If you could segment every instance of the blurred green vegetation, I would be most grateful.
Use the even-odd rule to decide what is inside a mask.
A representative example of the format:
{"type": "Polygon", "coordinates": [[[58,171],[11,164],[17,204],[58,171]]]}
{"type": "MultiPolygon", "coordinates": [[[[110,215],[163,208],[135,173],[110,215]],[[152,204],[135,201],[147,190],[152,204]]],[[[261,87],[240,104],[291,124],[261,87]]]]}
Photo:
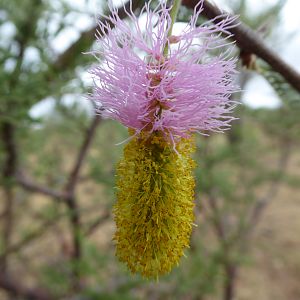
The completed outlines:
{"type": "MultiPolygon", "coordinates": [[[[281,106],[276,109],[252,109],[241,104],[236,111],[237,120],[232,125],[232,129],[224,134],[212,134],[208,137],[197,135],[198,149],[194,157],[198,164],[195,175],[197,181],[196,196],[196,226],[192,236],[191,247],[179,266],[170,274],[155,282],[146,281],[139,277],[130,275],[114,256],[112,207],[115,201],[114,190],[115,167],[122,154],[123,144],[117,145],[128,137],[127,130],[115,122],[107,120],[97,121],[94,132],[90,133],[96,117],[82,103],[88,101],[81,96],[90,92],[83,73],[94,58],[80,53],[92,47],[93,39],[87,32],[79,32],[80,42],[61,53],[53,49],[53,43],[60,33],[74,25],[67,22],[71,16],[91,15],[91,12],[75,10],[70,1],[25,0],[0,0],[0,29],[4,39],[0,41],[0,79],[1,83],[0,100],[0,116],[1,138],[0,154],[1,174],[1,209],[0,268],[0,287],[15,297],[6,299],[23,299],[22,291],[18,292],[4,286],[2,276],[17,278],[15,284],[24,288],[31,286],[39,287],[51,292],[53,299],[222,299],[226,300],[233,299],[238,290],[237,281],[241,267],[251,264],[252,234],[268,206],[276,197],[280,185],[288,186],[299,194],[299,175],[288,171],[288,163],[299,145],[300,127],[299,123],[300,105],[299,95],[282,78],[259,59],[255,60],[256,70],[249,71],[240,66],[240,79],[244,88],[248,80],[257,73],[266,78],[281,100],[281,106]],[[74,165],[78,160],[78,154],[88,136],[92,137],[72,193],[64,198],[74,165]],[[46,98],[51,100],[54,105],[45,116],[33,116],[32,111],[33,106],[46,98]],[[66,104],[65,97],[67,93],[72,99],[72,104],[66,104]],[[34,61],[30,61],[29,51],[35,52],[34,61]],[[79,222],[74,221],[74,216],[79,216],[79,222]]],[[[247,16],[247,1],[234,1],[233,6],[236,13],[240,13],[242,20],[255,28],[265,20],[270,19],[267,30],[271,32],[284,2],[280,1],[257,16],[247,16]]],[[[191,13],[190,9],[182,9],[180,15],[181,21],[186,21],[191,13]]],[[[233,97],[240,99],[241,93],[233,97]]]]}

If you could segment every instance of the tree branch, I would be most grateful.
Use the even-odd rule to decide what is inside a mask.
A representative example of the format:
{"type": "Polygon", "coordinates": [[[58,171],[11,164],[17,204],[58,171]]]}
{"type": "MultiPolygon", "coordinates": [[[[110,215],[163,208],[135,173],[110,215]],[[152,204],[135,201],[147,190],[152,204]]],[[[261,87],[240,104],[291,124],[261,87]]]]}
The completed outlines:
{"type": "MultiPolygon", "coordinates": [[[[14,125],[9,122],[3,122],[1,129],[2,140],[4,145],[4,149],[6,156],[2,172],[2,178],[4,186],[4,191],[5,199],[3,215],[3,241],[4,253],[10,245],[13,223],[13,202],[14,198],[13,185],[13,175],[14,175],[17,163],[17,155],[14,136],[15,134],[15,129],[14,125]]],[[[5,271],[7,267],[7,258],[4,254],[0,260],[0,270],[5,271]]]]}
{"type": "Polygon", "coordinates": [[[225,243],[226,241],[227,234],[225,230],[224,225],[222,221],[222,217],[219,209],[216,202],[216,199],[214,191],[211,190],[208,195],[208,199],[207,203],[208,203],[213,213],[212,222],[214,226],[215,230],[216,233],[219,239],[222,243],[225,243]]]}
{"type": "Polygon", "coordinates": [[[56,219],[47,220],[37,229],[19,241],[9,246],[4,253],[0,255],[0,260],[1,260],[3,256],[7,256],[17,252],[24,248],[25,246],[29,245],[33,241],[42,236],[51,226],[56,225],[59,219],[60,218],[54,218],[56,219]]]}
{"type": "Polygon", "coordinates": [[[51,296],[49,292],[40,288],[28,288],[24,286],[15,278],[11,278],[7,273],[1,272],[0,275],[0,287],[5,290],[14,297],[22,297],[23,299],[34,300],[54,300],[54,297],[51,296]]]}
{"type": "Polygon", "coordinates": [[[35,183],[27,178],[19,172],[16,175],[16,182],[24,189],[30,192],[38,193],[55,198],[57,200],[62,200],[66,198],[66,196],[65,194],[61,192],[35,183]]]}
{"type": "Polygon", "coordinates": [[[101,120],[100,116],[96,115],[90,125],[86,132],[84,139],[76,159],[73,167],[71,170],[69,178],[65,186],[64,192],[67,194],[66,203],[70,212],[70,223],[72,231],[73,245],[72,257],[73,265],[73,276],[72,280],[73,284],[73,287],[75,291],[79,289],[80,274],[78,262],[80,261],[81,257],[81,225],[79,208],[75,196],[75,188],[78,181],[79,176],[82,165],[92,141],[96,131],[96,129],[99,124],[101,120]]]}
{"type": "Polygon", "coordinates": [[[78,180],[79,173],[82,166],[83,162],[93,138],[97,127],[100,123],[101,119],[99,115],[96,115],[90,125],[86,132],[85,137],[78,154],[73,167],[70,173],[70,175],[67,183],[65,187],[65,189],[66,193],[71,194],[74,192],[74,189],[78,180]]]}
{"type": "Polygon", "coordinates": [[[99,217],[90,224],[86,229],[84,233],[85,236],[89,236],[93,234],[97,229],[100,225],[102,225],[105,221],[109,219],[111,215],[109,211],[106,211],[105,214],[99,217]]]}
{"type": "Polygon", "coordinates": [[[30,192],[34,192],[46,195],[54,198],[58,200],[70,198],[70,194],[74,193],[74,188],[79,178],[79,175],[82,164],[92,140],[96,129],[101,120],[99,116],[95,116],[90,126],[87,130],[83,143],[74,164],[74,166],[71,171],[67,183],[65,187],[64,192],[57,191],[53,189],[40,185],[30,180],[21,173],[23,172],[16,172],[15,177],[16,182],[23,188],[30,192]]]}
{"type": "MultiPolygon", "coordinates": [[[[95,40],[95,36],[96,32],[98,26],[94,26],[94,27],[87,31],[81,33],[81,35],[77,41],[75,42],[58,57],[53,66],[55,71],[63,71],[73,65],[76,60],[77,55],[83,52],[88,50],[92,45],[95,40]]],[[[130,11],[130,0],[124,6],[118,9],[118,15],[122,20],[127,16],[126,11],[130,11]]],[[[132,0],[132,7],[131,5],[133,11],[140,7],[143,1],[139,0],[132,0]]],[[[113,24],[107,21],[112,28],[113,24]]],[[[102,19],[99,21],[104,21],[107,19],[102,19]]]]}
{"type": "MultiPolygon", "coordinates": [[[[233,34],[233,36],[239,48],[244,50],[249,53],[253,53],[265,61],[276,71],[281,74],[290,85],[300,92],[300,74],[294,69],[279,57],[273,50],[266,45],[264,41],[259,35],[246,25],[236,20],[236,26],[228,30],[233,34]]],[[[219,8],[205,0],[203,6],[204,10],[203,10],[202,14],[209,19],[213,19],[217,17],[219,18],[213,22],[216,23],[226,18],[229,14],[222,12],[219,8]]],[[[200,0],[182,0],[182,4],[190,8],[194,8],[199,1],[200,0]]]]}
{"type": "Polygon", "coordinates": [[[226,227],[222,221],[222,216],[216,202],[216,198],[214,194],[215,194],[212,189],[208,195],[208,203],[213,213],[213,219],[212,221],[219,241],[222,247],[223,255],[222,264],[224,271],[226,275],[224,279],[223,286],[223,300],[232,300],[234,297],[236,280],[237,276],[238,268],[238,264],[232,259],[230,255],[232,247],[230,243],[230,237],[226,231],[226,227]]]}
{"type": "MultiPolygon", "coordinates": [[[[0,253],[0,262],[3,256],[8,256],[12,254],[17,253],[22,250],[27,246],[30,245],[44,234],[50,229],[56,225],[58,225],[60,220],[68,216],[70,212],[64,212],[55,216],[50,219],[46,219],[42,218],[42,222],[37,229],[34,230],[21,239],[13,243],[6,249],[5,253],[0,253]]],[[[105,210],[104,214],[99,217],[88,225],[83,231],[85,236],[89,236],[94,233],[95,230],[107,220],[108,220],[111,215],[109,211],[105,210]]],[[[94,205],[88,208],[82,209],[81,208],[81,212],[93,212],[100,207],[94,205]]]]}
{"type": "MultiPolygon", "coordinates": [[[[17,183],[26,190],[43,194],[54,198],[57,200],[64,200],[69,209],[70,215],[70,222],[72,230],[73,242],[72,260],[74,264],[73,275],[73,286],[75,290],[77,290],[80,276],[78,266],[78,262],[81,258],[81,225],[79,208],[74,194],[75,192],[75,188],[79,178],[81,168],[96,131],[97,127],[101,121],[100,115],[95,116],[86,132],[84,139],[80,148],[73,167],[71,170],[68,180],[63,191],[61,192],[39,185],[29,180],[23,176],[21,172],[15,172],[15,178],[17,183]]],[[[12,248],[8,247],[7,251],[4,251],[5,254],[16,251],[25,244],[35,238],[41,231],[38,231],[31,236],[12,248]]],[[[6,257],[2,256],[1,258],[6,257]]]]}
{"type": "Polygon", "coordinates": [[[278,172],[280,172],[278,177],[274,178],[270,185],[269,189],[265,195],[256,201],[256,202],[249,217],[247,229],[243,234],[245,236],[250,234],[258,223],[266,207],[270,202],[277,194],[279,190],[280,186],[280,182],[287,168],[291,152],[291,142],[284,138],[281,142],[281,151],[278,160],[278,172]]]}

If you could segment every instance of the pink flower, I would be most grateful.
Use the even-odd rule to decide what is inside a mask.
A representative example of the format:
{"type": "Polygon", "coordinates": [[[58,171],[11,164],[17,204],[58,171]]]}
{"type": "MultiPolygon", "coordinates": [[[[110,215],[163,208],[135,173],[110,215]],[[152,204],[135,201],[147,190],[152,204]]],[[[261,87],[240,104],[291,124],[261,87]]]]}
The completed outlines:
{"type": "Polygon", "coordinates": [[[91,99],[97,104],[98,110],[103,117],[114,119],[126,126],[135,130],[137,134],[142,131],[161,131],[175,142],[178,138],[189,136],[191,132],[216,131],[221,131],[228,128],[230,122],[234,119],[230,114],[236,105],[234,101],[230,100],[230,95],[238,89],[233,83],[233,76],[235,72],[235,59],[229,58],[228,47],[231,43],[227,41],[229,34],[228,29],[234,24],[235,18],[229,17],[225,20],[220,20],[216,26],[210,21],[197,27],[196,22],[202,10],[202,0],[196,7],[190,21],[179,36],[168,36],[168,32],[171,25],[170,11],[163,2],[152,11],[147,2],[140,14],[140,18],[135,16],[132,11],[127,12],[130,21],[122,20],[118,17],[116,9],[110,7],[112,13],[106,22],[99,22],[98,43],[100,49],[93,52],[99,59],[99,64],[90,69],[94,79],[94,91],[91,99]],[[215,54],[220,52],[220,48],[226,49],[220,54],[215,54]],[[145,23],[142,27],[141,19],[145,19],[145,23]],[[163,51],[167,46],[167,53],[163,51]],[[112,29],[109,24],[114,24],[112,29]]]}

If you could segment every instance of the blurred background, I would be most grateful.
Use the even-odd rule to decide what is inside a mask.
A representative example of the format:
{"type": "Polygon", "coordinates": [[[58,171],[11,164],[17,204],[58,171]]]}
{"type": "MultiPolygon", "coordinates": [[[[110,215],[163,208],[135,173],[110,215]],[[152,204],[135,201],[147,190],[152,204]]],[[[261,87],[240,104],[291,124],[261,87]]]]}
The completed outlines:
{"type": "MultiPolygon", "coordinates": [[[[114,255],[112,207],[115,201],[114,188],[115,167],[122,154],[123,145],[115,145],[127,139],[127,130],[115,122],[95,117],[92,104],[85,98],[93,83],[87,69],[96,61],[92,56],[81,53],[94,48],[94,30],[97,14],[107,12],[107,2],[99,0],[0,0],[0,188],[0,299],[118,299],[251,300],[300,300],[300,156],[299,152],[300,122],[300,95],[263,61],[248,53],[241,53],[237,47],[234,54],[239,57],[239,74],[237,79],[243,91],[233,97],[241,103],[234,114],[239,118],[232,125],[232,129],[224,134],[212,134],[208,137],[197,136],[196,169],[196,219],[190,248],[178,267],[155,283],[129,274],[125,266],[119,263],[114,255]]],[[[261,35],[266,43],[297,70],[300,70],[300,34],[299,1],[215,0],[218,6],[240,16],[241,20],[261,35]]],[[[177,27],[189,20],[192,11],[182,6],[179,15],[177,27]]],[[[122,1],[114,1],[117,7],[122,1]]],[[[136,1],[139,6],[143,1],[136,1]]]]}

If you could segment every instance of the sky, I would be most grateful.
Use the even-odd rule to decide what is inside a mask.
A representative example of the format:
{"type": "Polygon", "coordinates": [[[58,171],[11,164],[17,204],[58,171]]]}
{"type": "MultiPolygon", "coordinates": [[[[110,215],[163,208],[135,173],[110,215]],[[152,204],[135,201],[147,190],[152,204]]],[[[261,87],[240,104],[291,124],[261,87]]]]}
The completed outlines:
{"type": "MultiPolygon", "coordinates": [[[[287,0],[286,4],[280,13],[281,19],[281,30],[277,44],[270,45],[284,60],[292,65],[296,69],[300,72],[300,57],[299,53],[300,45],[300,19],[299,15],[300,7],[300,0],[287,0]]],[[[72,19],[76,19],[74,25],[63,31],[52,42],[52,47],[57,55],[62,52],[79,37],[80,33],[94,25],[96,13],[102,13],[99,10],[101,0],[93,0],[89,1],[83,0],[73,0],[71,3],[75,10],[80,10],[89,13],[84,13],[80,14],[76,13],[72,14],[67,17],[67,21],[72,23],[72,19]]],[[[255,74],[251,80],[247,83],[243,97],[242,102],[254,108],[264,107],[271,108],[277,108],[280,104],[280,100],[265,79],[261,76],[255,74]]],[[[55,106],[55,102],[53,98],[48,98],[37,104],[32,108],[30,113],[32,117],[39,117],[48,113],[55,106]]],[[[248,0],[250,12],[254,14],[258,12],[266,6],[277,4],[277,0],[248,0]]],[[[212,1],[221,8],[229,10],[230,8],[226,5],[229,1],[221,0],[212,1]]],[[[72,95],[66,95],[63,101],[67,105],[72,103],[72,95]]],[[[34,50],[26,54],[28,60],[34,60],[35,55],[34,50]]],[[[87,73],[80,74],[87,83],[92,82],[87,73]]],[[[117,6],[121,4],[122,0],[113,0],[114,4],[117,6]]],[[[57,24],[55,21],[48,25],[52,26],[54,31],[57,24]]],[[[53,0],[53,5],[59,5],[60,0],[53,0]]],[[[83,94],[81,100],[82,102],[83,94]]]]}

